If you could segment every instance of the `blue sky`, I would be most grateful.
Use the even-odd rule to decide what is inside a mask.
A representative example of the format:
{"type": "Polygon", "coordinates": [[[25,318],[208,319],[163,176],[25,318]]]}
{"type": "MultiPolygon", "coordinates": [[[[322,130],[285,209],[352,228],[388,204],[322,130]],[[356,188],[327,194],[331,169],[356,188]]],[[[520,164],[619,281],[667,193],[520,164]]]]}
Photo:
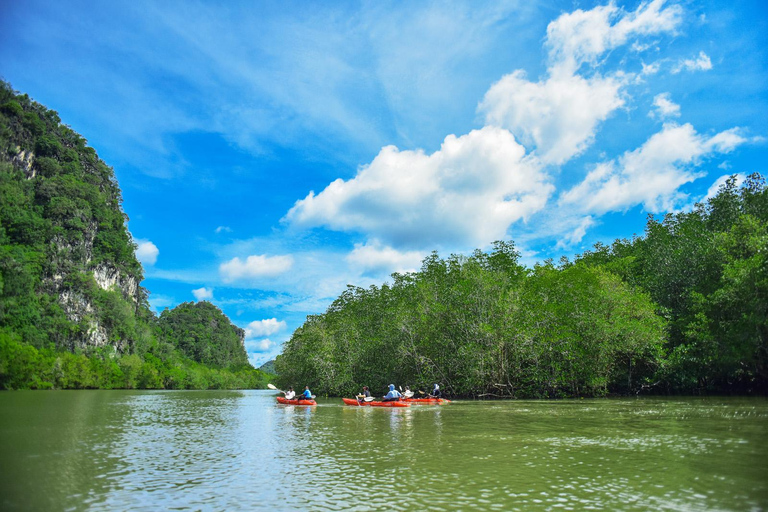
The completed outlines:
{"type": "Polygon", "coordinates": [[[307,315],[321,313],[347,285],[382,284],[392,272],[414,270],[433,249],[444,255],[488,248],[495,239],[514,239],[526,264],[585,251],[594,244],[642,233],[646,214],[684,210],[709,195],[728,174],[765,173],[768,135],[768,8],[763,1],[541,2],[103,2],[0,1],[0,74],[16,88],[56,111],[113,166],[122,189],[131,232],[139,246],[152,306],[158,311],[191,300],[210,300],[247,332],[246,347],[254,365],[272,359],[307,315]]]}

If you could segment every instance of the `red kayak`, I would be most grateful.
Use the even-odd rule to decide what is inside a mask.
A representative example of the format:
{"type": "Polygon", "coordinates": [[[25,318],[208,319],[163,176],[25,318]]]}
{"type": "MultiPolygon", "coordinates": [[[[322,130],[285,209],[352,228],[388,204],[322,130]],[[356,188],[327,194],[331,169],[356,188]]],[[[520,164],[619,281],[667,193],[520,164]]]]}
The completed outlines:
{"type": "Polygon", "coordinates": [[[290,405],[315,405],[317,404],[315,400],[295,399],[287,399],[283,397],[276,397],[279,404],[283,404],[290,405]]]}
{"type": "Polygon", "coordinates": [[[386,407],[410,407],[410,404],[400,401],[390,401],[386,402],[378,401],[374,401],[366,402],[351,398],[341,398],[346,405],[359,406],[386,407]]]}
{"type": "Polygon", "coordinates": [[[417,404],[437,404],[450,403],[450,400],[439,398],[404,398],[401,400],[408,403],[417,404]]]}

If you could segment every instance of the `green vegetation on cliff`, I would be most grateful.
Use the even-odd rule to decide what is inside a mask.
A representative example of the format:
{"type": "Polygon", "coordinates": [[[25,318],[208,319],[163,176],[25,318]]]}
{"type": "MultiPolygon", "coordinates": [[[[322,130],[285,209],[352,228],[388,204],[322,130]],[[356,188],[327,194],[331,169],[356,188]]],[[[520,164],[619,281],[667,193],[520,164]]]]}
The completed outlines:
{"type": "Polygon", "coordinates": [[[146,291],[139,285],[144,275],[135,254],[136,247],[126,227],[121,193],[113,172],[79,134],[62,124],[57,113],[15,92],[7,83],[0,83],[0,388],[197,388],[264,387],[264,374],[249,366],[243,344],[243,333],[212,304],[183,304],[176,310],[164,312],[159,320],[149,308],[146,291]]]}
{"type": "Polygon", "coordinates": [[[294,334],[274,364],[283,384],[306,384],[319,393],[350,394],[363,384],[382,390],[390,381],[419,386],[439,381],[449,393],[464,396],[549,397],[662,392],[766,392],[768,385],[768,191],[761,176],[753,174],[740,189],[731,179],[714,198],[688,212],[665,216],[661,222],[650,217],[644,237],[617,241],[610,247],[598,245],[572,262],[563,259],[557,266],[549,260],[530,269],[520,266],[513,243],[497,242],[490,254],[478,251],[468,257],[454,255],[442,260],[436,253],[425,259],[419,272],[393,275],[393,283],[367,289],[350,287],[322,315],[312,316],[294,334]]]}

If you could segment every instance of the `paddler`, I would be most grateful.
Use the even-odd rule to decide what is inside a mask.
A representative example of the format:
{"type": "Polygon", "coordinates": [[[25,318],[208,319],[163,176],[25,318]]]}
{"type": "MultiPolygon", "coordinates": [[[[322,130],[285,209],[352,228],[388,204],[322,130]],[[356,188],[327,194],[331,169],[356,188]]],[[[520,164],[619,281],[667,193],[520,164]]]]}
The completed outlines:
{"type": "Polygon", "coordinates": [[[368,386],[363,386],[362,391],[357,397],[358,401],[361,402],[365,400],[365,398],[367,398],[371,396],[368,386]]]}
{"type": "Polygon", "coordinates": [[[402,395],[401,395],[399,391],[396,390],[394,384],[390,384],[389,387],[389,392],[382,399],[382,401],[396,401],[400,399],[402,395]]]}
{"type": "Polygon", "coordinates": [[[308,386],[305,386],[305,390],[304,390],[300,399],[305,400],[312,400],[312,394],[310,391],[308,386]]]}
{"type": "Polygon", "coordinates": [[[433,398],[439,398],[441,397],[441,393],[439,385],[436,382],[432,391],[429,396],[433,398]]]}
{"type": "Polygon", "coordinates": [[[289,390],[284,392],[285,396],[285,398],[290,400],[295,398],[295,392],[292,387],[290,387],[287,389],[289,390]]]}

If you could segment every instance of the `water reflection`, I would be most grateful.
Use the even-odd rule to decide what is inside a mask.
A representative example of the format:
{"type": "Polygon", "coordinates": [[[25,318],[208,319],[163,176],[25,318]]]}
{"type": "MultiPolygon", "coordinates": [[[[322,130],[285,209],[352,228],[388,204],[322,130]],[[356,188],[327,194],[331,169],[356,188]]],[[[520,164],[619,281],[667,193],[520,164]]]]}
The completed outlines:
{"type": "Polygon", "coordinates": [[[459,402],[446,406],[416,406],[406,409],[345,407],[337,400],[321,400],[317,407],[279,406],[270,392],[96,392],[0,394],[0,508],[7,510],[151,510],[172,508],[182,510],[329,510],[362,509],[413,510],[475,509],[488,510],[575,509],[647,510],[762,509],[768,507],[768,486],[766,482],[768,400],[682,399],[486,402],[459,402]]]}

